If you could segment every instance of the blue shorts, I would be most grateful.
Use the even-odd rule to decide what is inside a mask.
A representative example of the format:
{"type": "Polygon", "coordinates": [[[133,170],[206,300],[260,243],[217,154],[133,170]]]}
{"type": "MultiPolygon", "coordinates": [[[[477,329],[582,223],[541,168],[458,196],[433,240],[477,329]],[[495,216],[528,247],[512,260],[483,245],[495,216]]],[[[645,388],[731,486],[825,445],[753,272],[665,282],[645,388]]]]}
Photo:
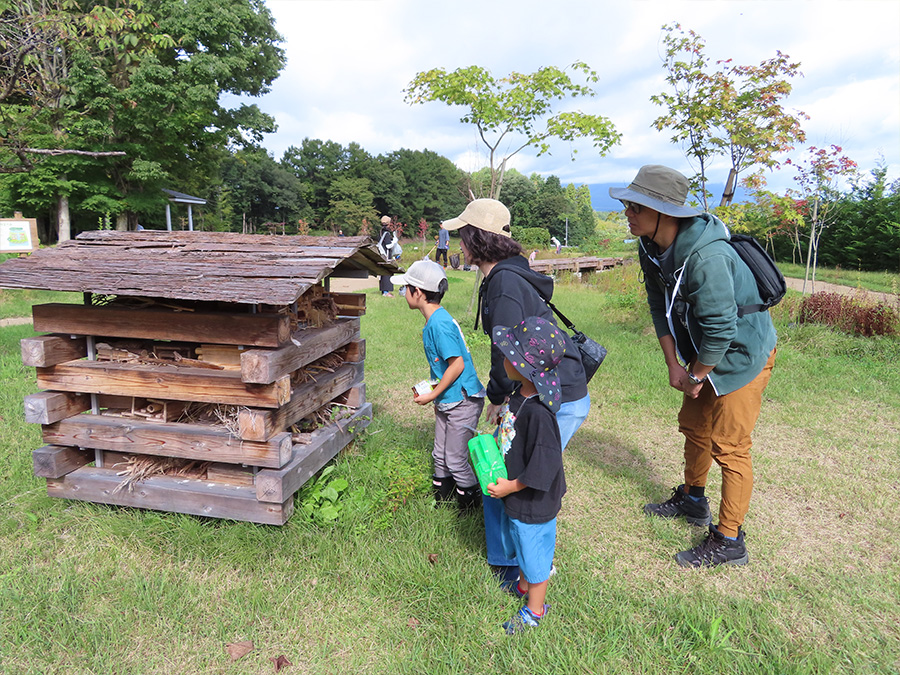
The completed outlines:
{"type": "Polygon", "coordinates": [[[541,583],[548,580],[555,552],[557,522],[555,518],[547,522],[538,524],[529,524],[509,517],[504,510],[501,516],[501,537],[506,555],[510,558],[517,558],[522,577],[530,583],[541,583]]]}

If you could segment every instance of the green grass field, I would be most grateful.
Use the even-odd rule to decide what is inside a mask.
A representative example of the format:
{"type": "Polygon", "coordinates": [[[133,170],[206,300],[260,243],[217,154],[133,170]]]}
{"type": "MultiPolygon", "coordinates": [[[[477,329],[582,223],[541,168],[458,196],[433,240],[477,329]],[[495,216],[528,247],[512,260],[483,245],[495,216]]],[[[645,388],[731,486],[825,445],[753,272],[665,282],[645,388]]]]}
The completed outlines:
{"type": "MultiPolygon", "coordinates": [[[[685,673],[898,673],[900,664],[900,340],[850,338],[821,327],[794,325],[798,296],[792,293],[773,311],[779,331],[779,354],[755,436],[755,491],[745,528],[751,561],[747,567],[698,571],[680,569],[671,555],[701,540],[703,532],[684,523],[647,519],[642,504],[663,499],[680,480],[681,444],[676,421],[680,395],[668,387],[665,369],[636,278],[636,265],[601,275],[591,283],[560,283],[554,300],[583,330],[609,347],[609,357],[590,386],[592,412],[564,455],[569,486],[558,525],[557,566],[547,597],[553,611],[537,632],[509,639],[499,627],[519,606],[497,589],[485,562],[480,519],[433,507],[429,492],[432,413],[412,403],[409,387],[427,374],[420,338],[422,317],[403,301],[370,291],[362,330],[367,341],[366,381],[375,416],[363,439],[340,454],[328,479],[346,479],[337,522],[325,526],[298,514],[283,528],[50,499],[31,469],[31,451],[42,445],[39,427],[23,423],[22,398],[36,389],[34,371],[21,365],[17,340],[33,333],[28,325],[0,329],[0,674],[270,673],[279,654],[294,664],[281,672],[310,674],[685,673]],[[225,645],[251,639],[256,649],[231,663],[225,645]]],[[[475,273],[452,272],[446,305],[463,327],[481,373],[487,375],[488,342],[465,313],[475,273]]],[[[709,493],[716,510],[719,476],[714,468],[709,493]]],[[[298,494],[298,504],[312,498],[310,487],[298,494]]]]}

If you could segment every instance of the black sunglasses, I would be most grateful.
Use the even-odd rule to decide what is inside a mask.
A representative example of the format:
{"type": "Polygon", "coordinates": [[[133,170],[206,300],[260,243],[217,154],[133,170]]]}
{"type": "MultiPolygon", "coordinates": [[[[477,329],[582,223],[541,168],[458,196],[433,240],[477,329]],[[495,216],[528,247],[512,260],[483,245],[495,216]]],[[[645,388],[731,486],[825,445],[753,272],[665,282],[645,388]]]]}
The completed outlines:
{"type": "Polygon", "coordinates": [[[632,209],[635,214],[640,214],[643,207],[642,205],[631,201],[622,200],[623,205],[625,210],[632,209]]]}

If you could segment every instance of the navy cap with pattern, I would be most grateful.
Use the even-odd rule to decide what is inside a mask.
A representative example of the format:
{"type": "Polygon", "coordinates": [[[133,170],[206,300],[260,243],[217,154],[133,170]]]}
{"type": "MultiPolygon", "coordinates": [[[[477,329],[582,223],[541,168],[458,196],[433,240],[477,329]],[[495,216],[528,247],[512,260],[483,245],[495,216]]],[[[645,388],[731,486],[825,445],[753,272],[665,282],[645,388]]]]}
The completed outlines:
{"type": "Polygon", "coordinates": [[[559,328],[551,322],[539,317],[529,317],[513,327],[495,326],[492,332],[493,342],[518,371],[535,385],[541,402],[554,412],[558,410],[561,400],[561,384],[557,368],[565,353],[566,347],[565,339],[559,328]]]}

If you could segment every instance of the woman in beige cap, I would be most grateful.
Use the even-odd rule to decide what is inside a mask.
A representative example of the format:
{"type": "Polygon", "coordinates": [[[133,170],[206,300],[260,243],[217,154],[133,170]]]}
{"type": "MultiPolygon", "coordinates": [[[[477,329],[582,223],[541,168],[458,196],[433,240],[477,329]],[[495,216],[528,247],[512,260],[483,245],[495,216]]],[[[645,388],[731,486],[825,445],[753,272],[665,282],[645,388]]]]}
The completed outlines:
{"type": "MultiPolygon", "coordinates": [[[[459,217],[446,221],[442,225],[446,230],[459,230],[462,249],[467,261],[478,266],[484,276],[479,293],[479,315],[485,334],[490,335],[495,326],[515,326],[528,317],[539,317],[556,325],[556,318],[546,302],[552,298],[553,280],[544,274],[531,270],[518,242],[510,237],[510,213],[506,206],[494,199],[478,199],[471,202],[459,217]]],[[[566,343],[565,355],[558,368],[562,386],[562,402],[556,414],[563,449],[587,416],[590,406],[585,375],[578,348],[562,330],[566,343]]],[[[515,398],[516,384],[507,376],[502,351],[492,346],[489,380],[486,388],[489,402],[485,407],[484,417],[492,424],[496,423],[500,407],[508,401],[511,409],[521,402],[515,398]]],[[[489,565],[501,568],[504,574],[517,570],[518,561],[506,558],[500,539],[500,515],[503,503],[487,496],[483,501],[489,565]]]]}

